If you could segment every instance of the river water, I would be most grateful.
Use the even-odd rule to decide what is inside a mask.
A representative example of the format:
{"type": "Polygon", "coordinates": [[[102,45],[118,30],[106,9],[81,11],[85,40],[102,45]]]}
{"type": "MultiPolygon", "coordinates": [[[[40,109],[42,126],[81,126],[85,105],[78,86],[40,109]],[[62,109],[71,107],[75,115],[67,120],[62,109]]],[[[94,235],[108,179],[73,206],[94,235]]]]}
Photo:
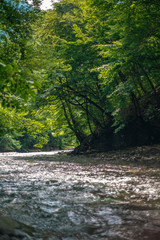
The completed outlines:
{"type": "Polygon", "coordinates": [[[128,165],[118,165],[105,162],[101,163],[95,162],[89,157],[80,156],[75,157],[67,154],[60,154],[57,152],[46,152],[42,153],[0,153],[0,211],[2,216],[7,216],[20,224],[18,228],[23,228],[24,234],[7,235],[0,227],[0,239],[47,240],[129,240],[160,240],[160,169],[152,167],[139,167],[128,165]]]}

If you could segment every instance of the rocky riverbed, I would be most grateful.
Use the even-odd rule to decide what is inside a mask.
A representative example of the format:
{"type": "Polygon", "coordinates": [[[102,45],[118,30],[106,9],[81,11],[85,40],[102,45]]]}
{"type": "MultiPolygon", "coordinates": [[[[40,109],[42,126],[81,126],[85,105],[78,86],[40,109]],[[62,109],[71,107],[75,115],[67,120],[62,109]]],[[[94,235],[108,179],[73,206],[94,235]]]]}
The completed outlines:
{"type": "Polygon", "coordinates": [[[140,240],[160,240],[160,145],[149,146],[109,152],[110,153],[92,153],[83,155],[75,156],[67,152],[9,153],[0,153],[0,239],[5,240],[15,240],[19,239],[24,240],[58,240],[76,240],[80,239],[89,240],[131,240],[135,239],[140,240]]]}

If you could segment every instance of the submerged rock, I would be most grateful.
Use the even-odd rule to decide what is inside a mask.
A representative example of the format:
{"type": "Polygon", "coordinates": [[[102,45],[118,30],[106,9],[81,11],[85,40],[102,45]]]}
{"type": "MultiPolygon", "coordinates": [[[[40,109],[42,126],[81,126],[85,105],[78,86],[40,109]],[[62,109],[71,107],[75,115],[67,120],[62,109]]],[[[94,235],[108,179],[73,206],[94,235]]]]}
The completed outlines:
{"type": "Polygon", "coordinates": [[[24,224],[18,222],[11,218],[7,216],[0,215],[0,239],[3,240],[17,240],[22,239],[29,240],[32,238],[28,235],[31,234],[32,236],[33,228],[29,227],[24,224]]]}

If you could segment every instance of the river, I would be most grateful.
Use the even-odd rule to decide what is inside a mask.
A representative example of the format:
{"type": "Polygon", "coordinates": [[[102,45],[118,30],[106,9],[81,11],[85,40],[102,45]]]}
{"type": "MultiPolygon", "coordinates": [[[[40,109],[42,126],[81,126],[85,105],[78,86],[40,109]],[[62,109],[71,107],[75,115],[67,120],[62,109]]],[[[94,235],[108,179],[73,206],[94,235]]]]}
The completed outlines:
{"type": "Polygon", "coordinates": [[[53,152],[13,153],[0,153],[0,239],[44,240],[128,240],[160,240],[160,168],[126,165],[122,164],[120,165],[104,162],[92,161],[91,157],[79,156],[71,156],[66,153],[61,154],[57,151],[53,152]],[[9,229],[10,221],[14,222],[12,229],[9,229]]]}

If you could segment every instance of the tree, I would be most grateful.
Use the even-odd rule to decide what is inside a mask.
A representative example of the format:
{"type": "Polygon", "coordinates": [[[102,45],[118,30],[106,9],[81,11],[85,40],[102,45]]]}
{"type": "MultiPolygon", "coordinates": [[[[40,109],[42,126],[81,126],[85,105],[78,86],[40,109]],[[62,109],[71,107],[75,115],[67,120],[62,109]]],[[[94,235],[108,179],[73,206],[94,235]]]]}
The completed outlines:
{"type": "Polygon", "coordinates": [[[3,105],[15,106],[22,105],[22,102],[35,94],[34,89],[38,81],[33,81],[34,77],[33,68],[31,70],[28,64],[27,54],[31,51],[29,42],[32,35],[32,29],[31,25],[37,16],[38,12],[35,12],[29,5],[25,4],[20,5],[21,1],[7,1],[3,0],[0,6],[0,11],[2,15],[2,19],[0,27],[1,28],[0,43],[1,52],[0,59],[1,57],[0,66],[0,85],[1,91],[0,100],[3,105]]]}
{"type": "Polygon", "coordinates": [[[33,140],[33,145],[40,147],[42,147],[47,141],[48,136],[42,123],[36,121],[28,116],[28,108],[26,111],[26,105],[30,105],[40,85],[38,77],[38,73],[34,73],[35,68],[30,59],[31,53],[34,49],[33,40],[31,39],[33,31],[31,26],[34,20],[38,17],[39,13],[37,10],[33,10],[29,5],[19,1],[8,1],[2,0],[0,7],[0,11],[2,18],[0,26],[1,31],[0,38],[1,57],[0,64],[0,113],[1,117],[0,126],[0,148],[3,150],[10,150],[22,148],[21,139],[26,132],[33,140]]]}
{"type": "Polygon", "coordinates": [[[48,101],[57,101],[63,112],[70,127],[77,137],[80,142],[85,138],[86,134],[92,133],[98,125],[104,127],[106,123],[111,121],[111,116],[108,109],[106,110],[105,100],[101,93],[98,76],[98,73],[91,70],[101,65],[102,59],[99,55],[97,48],[95,45],[95,40],[86,38],[83,39],[83,34],[78,33],[80,28],[85,28],[85,19],[82,23],[81,16],[82,14],[81,1],[61,1],[55,4],[53,11],[48,11],[43,20],[43,29],[39,28],[38,33],[41,39],[41,44],[45,45],[45,52],[50,52],[49,56],[52,63],[48,63],[49,66],[46,66],[48,75],[48,80],[45,81],[45,86],[43,90],[45,93],[41,96],[45,97],[48,101]]]}
{"type": "MultiPolygon", "coordinates": [[[[106,1],[100,0],[62,0],[54,4],[54,8],[45,12],[39,11],[40,1],[33,1],[32,6],[27,4],[23,10],[3,0],[1,7],[3,15],[1,40],[2,58],[0,65],[1,81],[1,102],[3,106],[14,107],[26,107],[29,118],[36,121],[40,108],[45,117],[46,110],[42,110],[47,108],[50,117],[47,121],[51,122],[56,127],[52,127],[42,118],[38,118],[39,122],[47,126],[49,135],[54,132],[55,136],[69,135],[73,144],[74,135],[81,144],[87,135],[107,129],[111,132],[118,131],[127,125],[127,122],[137,118],[147,122],[158,113],[159,105],[159,95],[158,90],[159,84],[159,28],[160,24],[159,19],[160,10],[158,1],[140,0],[136,1],[130,0],[110,0],[106,1]],[[147,103],[146,98],[152,98],[155,103],[147,103]],[[151,111],[149,105],[154,105],[154,111],[151,111]],[[146,108],[145,114],[143,109],[144,101],[146,108]],[[13,21],[10,15],[15,16],[13,21]],[[37,110],[37,114],[32,113],[37,110]]],[[[14,1],[17,6],[22,1],[14,1]]]]}

